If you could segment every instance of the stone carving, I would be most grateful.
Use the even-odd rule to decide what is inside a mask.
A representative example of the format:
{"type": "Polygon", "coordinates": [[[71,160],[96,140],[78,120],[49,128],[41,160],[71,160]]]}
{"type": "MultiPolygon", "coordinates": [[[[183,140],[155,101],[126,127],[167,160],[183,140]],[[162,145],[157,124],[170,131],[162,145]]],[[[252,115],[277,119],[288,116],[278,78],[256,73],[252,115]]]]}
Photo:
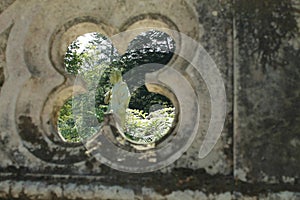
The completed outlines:
{"type": "Polygon", "coordinates": [[[10,30],[11,32],[11,27],[10,27],[2,33],[0,33],[0,91],[1,93],[1,88],[3,85],[5,80],[4,69],[6,66],[6,62],[5,55],[7,44],[7,40],[9,36],[10,30]]]}
{"type": "MultiPolygon", "coordinates": [[[[283,4],[292,0],[278,4],[278,20],[283,20],[284,25],[277,29],[277,21],[272,23],[265,15],[264,9],[271,10],[272,1],[241,2],[254,20],[250,21],[238,8],[232,16],[233,1],[217,1],[177,0],[163,1],[109,0],[111,1],[87,0],[85,4],[80,0],[65,1],[57,0],[48,1],[38,0],[19,1],[9,0],[0,0],[0,72],[0,86],[3,82],[3,73],[6,82],[1,86],[0,105],[0,199],[162,199],[288,199],[300,199],[299,172],[299,114],[298,110],[299,94],[299,45],[285,37],[281,44],[280,51],[286,61],[283,68],[274,69],[267,66],[267,75],[256,68],[252,51],[256,45],[272,39],[271,34],[265,34],[267,30],[277,30],[280,35],[289,24],[281,14],[288,13],[283,4]],[[198,74],[186,66],[184,60],[174,59],[174,67],[185,75],[196,90],[201,109],[200,133],[191,146],[177,162],[160,171],[138,174],[118,172],[87,156],[86,149],[82,144],[67,144],[54,135],[56,131],[53,122],[60,103],[65,101],[72,92],[74,78],[64,74],[63,56],[67,47],[78,35],[89,32],[100,32],[109,37],[127,30],[138,28],[158,28],[162,27],[177,30],[200,42],[214,58],[222,73],[228,94],[228,115],[222,137],[208,157],[202,160],[197,159],[202,134],[206,130],[210,117],[210,103],[208,90],[198,74]],[[270,2],[260,10],[252,4],[270,2]],[[257,23],[262,27],[260,37],[256,37],[257,23]],[[245,27],[251,25],[255,30],[250,34],[245,27]],[[244,41],[233,35],[244,33],[244,41]],[[257,14],[261,14],[263,20],[257,20],[257,14]],[[115,12],[117,8],[123,12],[115,12]]],[[[128,43],[137,33],[127,38],[119,37],[121,41],[113,41],[116,48],[126,50],[128,43]]],[[[181,41],[178,45],[178,50],[186,52],[192,49],[181,41]]],[[[290,10],[298,15],[299,9],[298,0],[293,0],[295,8],[290,10]]],[[[116,157],[117,162],[122,162],[123,157],[116,157]]],[[[299,15],[295,16],[299,27],[299,15]]],[[[298,35],[293,40],[300,40],[298,35]]]]}
{"type": "MultiPolygon", "coordinates": [[[[7,65],[4,69],[6,77],[5,83],[1,89],[0,102],[0,157],[2,161],[0,165],[0,198],[26,198],[30,199],[39,198],[49,199],[53,198],[76,199],[84,195],[86,199],[133,199],[137,196],[153,199],[153,190],[162,195],[187,188],[192,189],[195,185],[206,188],[209,193],[221,193],[217,190],[211,190],[201,182],[207,174],[197,176],[190,182],[184,183],[183,187],[177,187],[178,183],[190,179],[185,171],[175,169],[186,169],[195,174],[200,173],[217,163],[221,163],[223,169],[214,168],[210,170],[217,174],[222,174],[221,180],[225,180],[231,168],[224,160],[231,164],[231,157],[222,154],[226,143],[226,139],[222,140],[212,157],[203,162],[196,159],[201,141],[200,136],[182,158],[168,168],[165,173],[155,172],[144,174],[133,174],[118,172],[106,166],[91,156],[87,156],[86,148],[80,143],[76,144],[65,143],[56,133],[54,121],[60,107],[72,94],[73,83],[75,78],[65,74],[63,59],[65,54],[66,47],[79,35],[89,32],[100,32],[110,38],[121,32],[138,28],[130,37],[119,37],[120,41],[112,41],[118,50],[127,49],[129,42],[136,36],[145,31],[152,29],[164,31],[168,28],[185,34],[197,41],[204,33],[193,0],[145,1],[128,0],[124,1],[113,0],[109,1],[89,0],[83,5],[81,0],[65,1],[58,0],[48,1],[33,0],[23,1],[17,1],[9,7],[2,5],[10,5],[11,0],[2,0],[0,6],[3,11],[0,16],[0,33],[10,28],[9,37],[4,39],[7,44],[6,52],[0,52],[1,58],[5,59],[7,65]],[[108,198],[100,192],[110,189],[117,192],[110,192],[108,198]],[[55,189],[44,192],[43,188],[49,188],[53,182],[55,189]],[[79,185],[87,189],[76,192],[73,188],[79,188],[79,185]],[[116,7],[123,12],[115,12],[116,7]],[[170,184],[163,180],[171,180],[170,184]],[[128,192],[133,195],[126,196],[128,192]],[[104,188],[105,183],[108,189],[104,188]]],[[[185,71],[187,66],[185,60],[175,59],[172,62],[178,71],[185,73],[199,94],[203,94],[202,86],[196,73],[185,71]]],[[[213,35],[208,31],[205,41],[222,38],[223,43],[208,42],[210,49],[220,52],[215,46],[225,47],[224,35],[213,35]]],[[[193,51],[190,46],[186,46],[177,37],[178,50],[185,52],[191,52],[189,56],[193,57],[193,51]]],[[[223,53],[217,55],[218,59],[230,60],[223,53]]],[[[199,95],[203,104],[210,99],[199,95]]],[[[223,17],[215,26],[223,25],[223,17]]],[[[204,20],[207,26],[211,26],[209,20],[204,20]]],[[[205,12],[199,14],[203,17],[207,16],[205,12]]],[[[161,151],[166,152],[164,148],[156,148],[161,151]]],[[[222,65],[226,70],[230,65],[222,65]]],[[[156,161],[152,158],[148,163],[156,161]]],[[[231,77],[224,75],[230,81],[231,77]]],[[[224,135],[230,136],[226,131],[224,135]]]]}
{"type": "Polygon", "coordinates": [[[110,77],[110,81],[113,86],[111,90],[106,94],[105,99],[105,104],[109,102],[109,106],[107,111],[115,114],[117,118],[120,122],[121,128],[124,129],[126,117],[126,110],[128,107],[130,99],[130,93],[127,84],[122,80],[122,76],[121,72],[117,70],[113,70],[111,73],[110,77]]]}

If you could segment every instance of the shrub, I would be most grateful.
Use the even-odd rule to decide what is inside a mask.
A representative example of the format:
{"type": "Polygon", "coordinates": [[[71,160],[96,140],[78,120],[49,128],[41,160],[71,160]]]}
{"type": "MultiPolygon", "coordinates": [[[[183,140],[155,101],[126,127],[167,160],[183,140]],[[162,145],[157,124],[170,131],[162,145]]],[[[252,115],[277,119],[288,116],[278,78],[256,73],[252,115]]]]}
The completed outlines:
{"type": "Polygon", "coordinates": [[[144,113],[143,111],[132,109],[127,109],[126,127],[125,134],[128,137],[132,140],[136,141],[138,143],[152,143],[160,139],[167,134],[172,125],[175,115],[175,109],[171,107],[160,109],[150,113],[151,114],[144,113]]]}

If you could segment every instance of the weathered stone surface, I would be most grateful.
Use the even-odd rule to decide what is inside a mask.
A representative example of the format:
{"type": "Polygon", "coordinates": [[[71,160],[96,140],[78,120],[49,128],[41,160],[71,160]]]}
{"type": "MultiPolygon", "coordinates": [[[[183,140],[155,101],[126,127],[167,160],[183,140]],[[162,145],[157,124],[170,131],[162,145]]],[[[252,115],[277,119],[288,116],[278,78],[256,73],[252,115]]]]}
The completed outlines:
{"type": "Polygon", "coordinates": [[[298,200],[300,196],[299,192],[282,191],[270,193],[270,192],[259,194],[247,195],[237,192],[236,193],[230,192],[217,193],[211,192],[204,192],[200,190],[191,190],[187,189],[180,191],[175,191],[169,194],[163,195],[154,191],[153,189],[146,187],[142,187],[141,191],[137,192],[129,188],[117,186],[107,186],[94,183],[85,184],[71,183],[51,183],[27,181],[2,181],[0,187],[0,196],[6,198],[11,199],[15,198],[16,199],[84,199],[89,200],[96,199],[103,200],[116,199],[120,200],[135,199],[145,199],[168,200],[186,199],[191,200],[197,199],[198,200],[254,200],[258,199],[269,200],[298,200]]]}
{"type": "MultiPolygon", "coordinates": [[[[128,0],[78,0],[68,1],[54,0],[50,1],[38,0],[19,1],[2,0],[0,6],[0,198],[11,199],[181,199],[300,199],[299,177],[300,155],[299,79],[300,75],[299,60],[300,54],[299,29],[300,25],[299,4],[296,0],[273,1],[269,0],[239,1],[215,0],[211,1],[199,0],[142,1],[128,0]],[[212,115],[211,100],[209,89],[203,77],[183,59],[174,57],[169,64],[184,75],[196,92],[200,108],[199,132],[190,147],[177,161],[159,171],[137,174],[117,171],[101,163],[88,153],[84,145],[79,143],[66,143],[60,137],[55,127],[57,114],[64,101],[70,97],[75,78],[65,73],[63,59],[66,48],[76,37],[85,33],[97,31],[109,37],[124,31],[142,28],[112,42],[122,54],[129,43],[137,34],[153,28],[163,31],[167,28],[181,32],[201,43],[217,65],[225,84],[227,98],[226,111],[226,122],[221,136],[211,152],[203,159],[199,159],[198,155],[212,115]]],[[[191,46],[185,46],[183,42],[180,50],[192,59],[196,50],[191,46]]]]}
{"type": "Polygon", "coordinates": [[[5,80],[4,69],[6,66],[6,62],[5,53],[7,45],[7,40],[9,35],[10,29],[9,27],[8,29],[4,31],[4,32],[0,34],[0,91],[1,93],[1,88],[3,85],[5,80]]]}
{"type": "Polygon", "coordinates": [[[235,147],[235,176],[240,180],[252,182],[285,183],[295,184],[299,181],[300,163],[300,94],[300,76],[299,59],[300,55],[299,44],[299,32],[300,18],[296,10],[297,8],[299,13],[299,2],[295,1],[255,1],[252,3],[245,1],[239,1],[236,6],[236,24],[235,59],[236,63],[235,68],[235,114],[234,121],[235,127],[234,131],[235,147]]]}
{"type": "Polygon", "coordinates": [[[16,0],[4,0],[6,1],[1,1],[0,4],[0,14],[6,9],[13,4],[16,0]]]}
{"type": "MultiPolygon", "coordinates": [[[[199,174],[231,174],[232,155],[225,149],[229,149],[231,144],[230,127],[230,117],[222,138],[208,157],[201,162],[198,158],[198,152],[207,128],[211,111],[209,107],[209,96],[203,80],[203,85],[199,83],[200,74],[190,80],[199,96],[203,91],[206,95],[201,96],[203,112],[203,121],[199,122],[201,126],[201,132],[186,154],[177,162],[160,172],[154,172],[149,175],[143,174],[138,176],[117,172],[105,166],[86,154],[85,147],[81,144],[70,144],[61,140],[55,129],[56,112],[72,91],[74,77],[67,76],[64,71],[63,58],[67,45],[78,36],[87,32],[97,31],[109,36],[134,28],[143,28],[143,32],[154,26],[173,29],[202,42],[211,52],[219,65],[222,61],[226,62],[221,71],[226,79],[232,75],[227,70],[230,66],[230,55],[220,52],[219,45],[215,41],[221,40],[220,35],[203,31],[202,23],[208,28],[215,22],[229,32],[227,24],[223,25],[225,21],[215,19],[198,23],[198,19],[204,16],[209,20],[211,12],[203,11],[200,15],[195,11],[199,8],[192,5],[197,2],[177,0],[165,2],[155,1],[142,1],[137,4],[135,1],[91,1],[84,4],[80,1],[67,2],[58,0],[49,2],[39,1],[16,2],[13,6],[7,8],[0,18],[0,23],[2,30],[1,44],[5,44],[6,48],[1,48],[1,59],[5,62],[6,78],[1,91],[1,112],[0,129],[2,145],[1,156],[4,160],[0,165],[1,173],[6,174],[5,180],[16,180],[15,175],[19,173],[25,174],[24,179],[33,180],[26,175],[37,173],[42,174],[46,177],[52,177],[52,174],[56,174],[60,177],[69,176],[69,181],[76,180],[76,176],[89,175],[103,177],[108,180],[112,178],[116,180],[123,179],[130,188],[134,188],[142,182],[152,188],[152,183],[158,183],[162,174],[168,179],[172,179],[172,172],[178,168],[178,181],[182,180],[192,186],[189,182],[190,178],[179,169],[199,170],[199,174]],[[123,12],[116,12],[115,7],[119,8],[123,12]],[[126,180],[133,179],[134,184],[126,180]],[[170,10],[180,10],[180,12],[174,12],[170,10]],[[141,177],[146,180],[140,181],[141,177]],[[125,17],[123,13],[128,13],[125,17]]],[[[28,183],[17,183],[11,184],[13,195],[25,195],[28,183]]],[[[159,193],[175,191],[176,186],[164,189],[169,184],[162,182],[156,186],[159,193]]],[[[173,61],[177,69],[189,76],[191,72],[185,72],[186,64],[180,59],[173,61]]],[[[231,43],[223,38],[230,40],[230,34],[226,34],[226,37],[222,36],[224,49],[231,43]]],[[[60,190],[54,194],[45,193],[45,198],[62,195],[60,190]]],[[[112,41],[121,49],[128,44],[122,42],[112,41]]],[[[193,52],[181,42],[182,48],[178,50],[193,52]]],[[[230,92],[231,82],[231,77],[226,84],[230,92]]],[[[35,194],[37,187],[29,189],[35,194]]],[[[108,181],[106,185],[115,185],[115,183],[108,181]]],[[[231,103],[228,103],[228,110],[231,110],[231,103]]],[[[81,195],[72,193],[70,189],[70,195],[81,195]]],[[[185,54],[192,58],[193,54],[185,54]]],[[[37,186],[44,183],[36,182],[37,186]]]]}

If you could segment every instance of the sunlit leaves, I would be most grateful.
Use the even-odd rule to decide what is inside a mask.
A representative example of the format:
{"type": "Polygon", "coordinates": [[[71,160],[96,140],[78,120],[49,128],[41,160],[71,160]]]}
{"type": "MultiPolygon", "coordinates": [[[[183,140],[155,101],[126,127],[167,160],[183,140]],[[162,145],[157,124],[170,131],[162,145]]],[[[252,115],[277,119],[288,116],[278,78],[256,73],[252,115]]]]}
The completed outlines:
{"type": "MultiPolygon", "coordinates": [[[[66,72],[81,78],[85,82],[87,91],[95,89],[95,93],[88,93],[78,97],[80,101],[75,101],[71,99],[67,101],[60,111],[60,115],[58,119],[58,130],[65,139],[70,142],[77,142],[82,138],[86,138],[96,132],[95,128],[97,123],[101,123],[105,112],[108,106],[104,103],[104,96],[106,92],[110,90],[112,86],[109,82],[109,76],[112,68],[118,68],[123,74],[141,65],[151,63],[158,63],[164,65],[168,63],[172,57],[175,50],[175,41],[169,36],[163,32],[152,30],[139,35],[129,44],[128,49],[125,54],[120,56],[109,39],[98,33],[93,33],[80,37],[69,46],[64,59],[66,72]],[[74,103],[77,108],[85,108],[90,102],[94,102],[94,106],[91,106],[92,110],[85,109],[81,116],[77,116],[75,120],[73,114],[74,103]],[[78,127],[87,127],[79,130],[78,127]],[[80,138],[78,133],[80,131],[80,138]]],[[[174,109],[172,104],[169,99],[161,95],[149,92],[144,85],[132,92],[128,112],[128,118],[126,132],[127,136],[140,140],[151,142],[156,141],[168,132],[174,118],[174,109]],[[150,113],[152,106],[159,107],[154,112],[150,113]]]]}

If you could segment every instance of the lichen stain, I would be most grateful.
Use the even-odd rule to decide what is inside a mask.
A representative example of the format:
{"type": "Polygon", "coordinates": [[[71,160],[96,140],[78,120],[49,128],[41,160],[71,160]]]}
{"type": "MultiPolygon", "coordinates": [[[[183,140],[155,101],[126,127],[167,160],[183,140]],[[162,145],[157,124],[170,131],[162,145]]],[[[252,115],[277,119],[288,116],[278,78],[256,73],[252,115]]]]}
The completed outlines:
{"type": "Polygon", "coordinates": [[[62,164],[73,163],[78,162],[86,158],[85,150],[83,147],[79,150],[77,154],[75,150],[69,149],[53,144],[53,146],[49,143],[47,143],[42,134],[38,129],[37,125],[34,124],[30,116],[20,116],[18,126],[20,135],[25,145],[30,152],[39,158],[45,161],[50,162],[62,164]]]}
{"type": "Polygon", "coordinates": [[[235,13],[238,13],[237,18],[237,38],[242,46],[246,45],[249,50],[250,48],[250,55],[255,56],[256,64],[261,64],[263,72],[265,70],[267,64],[275,68],[284,65],[285,61],[281,56],[279,51],[285,41],[299,36],[299,32],[295,15],[296,11],[291,0],[251,0],[253,1],[245,0],[238,0],[234,7],[235,13]]]}
{"type": "Polygon", "coordinates": [[[4,0],[0,1],[0,14],[15,2],[17,1],[15,0],[7,0],[3,1],[4,0]]]}
{"type": "MultiPolygon", "coordinates": [[[[10,27],[5,30],[5,31],[0,34],[0,91],[1,93],[1,88],[3,85],[5,81],[5,76],[4,69],[6,66],[6,55],[7,41],[10,33],[13,26],[12,24],[10,27]]],[[[1,6],[1,2],[0,4],[1,6]]]]}
{"type": "Polygon", "coordinates": [[[39,131],[37,126],[34,124],[33,123],[31,117],[27,116],[20,116],[19,118],[19,122],[18,126],[20,130],[20,135],[24,141],[29,141],[33,144],[40,144],[42,145],[43,146],[47,144],[43,143],[42,144],[40,142],[42,139],[42,135],[39,131]]]}
{"type": "Polygon", "coordinates": [[[0,68],[0,92],[1,90],[2,85],[3,87],[5,77],[4,76],[3,68],[0,68]]]}

